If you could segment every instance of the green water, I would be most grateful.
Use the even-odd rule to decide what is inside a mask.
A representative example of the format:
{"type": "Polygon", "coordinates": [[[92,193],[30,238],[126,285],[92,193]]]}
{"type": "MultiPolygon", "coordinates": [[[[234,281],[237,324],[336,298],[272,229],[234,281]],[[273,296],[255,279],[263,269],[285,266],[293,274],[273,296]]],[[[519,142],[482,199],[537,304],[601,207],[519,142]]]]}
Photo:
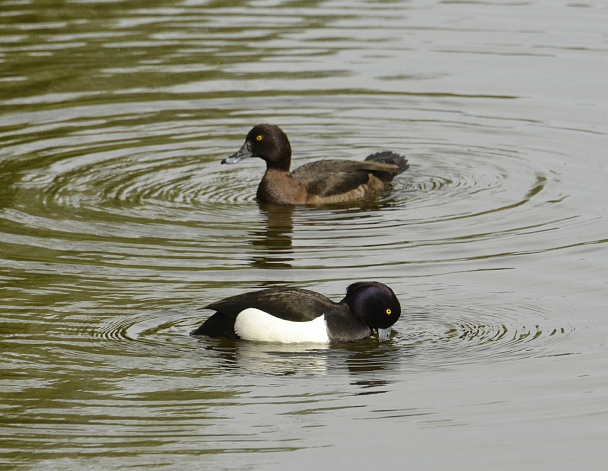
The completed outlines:
{"type": "Polygon", "coordinates": [[[268,2],[70,2],[4,1],[0,9],[0,467],[31,469],[352,469],[405,466],[414,469],[602,469],[606,461],[607,337],[606,166],[606,7],[596,2],[268,2]],[[380,345],[373,340],[328,348],[269,345],[192,338],[187,334],[210,314],[198,307],[245,290],[280,285],[314,289],[338,301],[349,282],[376,279],[393,287],[405,309],[391,341],[380,345]],[[387,192],[368,202],[324,208],[281,208],[257,204],[254,194],[264,166],[254,159],[229,167],[219,161],[239,149],[248,130],[260,121],[279,124],[291,138],[295,166],[320,158],[359,159],[386,148],[407,155],[412,167],[387,192]]]}

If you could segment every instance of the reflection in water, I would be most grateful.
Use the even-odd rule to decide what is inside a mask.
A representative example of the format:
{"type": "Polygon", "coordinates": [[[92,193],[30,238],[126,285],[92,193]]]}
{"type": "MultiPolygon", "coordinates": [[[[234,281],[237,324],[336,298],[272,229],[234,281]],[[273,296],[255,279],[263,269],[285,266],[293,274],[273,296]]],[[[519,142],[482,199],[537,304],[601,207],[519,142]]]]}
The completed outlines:
{"type": "Polygon", "coordinates": [[[328,366],[326,353],[323,348],[313,344],[291,345],[291,347],[277,344],[265,344],[241,341],[236,343],[234,354],[235,363],[239,368],[249,372],[276,375],[304,375],[326,373],[328,366]]]}
{"type": "Polygon", "coordinates": [[[17,173],[12,162],[4,162],[0,161],[0,209],[9,208],[13,206],[16,189],[14,185],[15,181],[17,178],[17,173]]]}
{"type": "Polygon", "coordinates": [[[396,366],[406,359],[403,358],[405,345],[400,344],[393,341],[383,342],[379,342],[374,338],[370,338],[363,341],[344,346],[348,353],[345,363],[351,375],[373,372],[387,373],[395,370],[396,366]]]}
{"type": "Polygon", "coordinates": [[[260,212],[265,218],[265,223],[262,228],[250,232],[251,245],[257,250],[251,251],[254,255],[252,259],[251,265],[256,268],[269,269],[287,269],[292,267],[291,263],[293,260],[292,256],[293,214],[294,208],[290,206],[280,206],[269,204],[260,203],[260,212]]]}
{"type": "Polygon", "coordinates": [[[334,344],[328,347],[314,344],[291,344],[287,345],[220,339],[206,339],[197,339],[206,352],[210,353],[219,360],[219,365],[229,371],[236,370],[281,376],[286,375],[301,376],[321,374],[332,372],[337,373],[346,372],[357,379],[352,383],[365,387],[381,384],[387,384],[395,380],[395,376],[403,354],[401,346],[395,343],[388,345],[373,338],[350,344],[334,344]]]}
{"type": "Polygon", "coordinates": [[[413,468],[451,469],[460,461],[475,470],[596,468],[605,447],[606,345],[606,105],[606,48],[605,5],[599,1],[436,2],[288,1],[210,2],[202,0],[94,2],[22,0],[2,2],[0,38],[0,343],[2,407],[0,463],[30,469],[310,469],[323,457],[325,467],[390,467],[406,462],[413,468]],[[336,299],[348,283],[364,279],[386,281],[404,301],[404,313],[390,342],[300,348],[194,339],[187,334],[203,320],[200,305],[262,285],[314,286],[336,299]],[[226,171],[219,164],[251,124],[275,122],[296,135],[297,165],[322,158],[356,159],[386,147],[405,153],[413,166],[375,201],[319,208],[260,207],[254,198],[262,170],[257,162],[226,171]]]}
{"type": "MultiPolygon", "coordinates": [[[[292,268],[294,259],[293,247],[294,215],[298,215],[298,223],[308,228],[314,228],[338,221],[343,223],[354,222],[351,215],[355,215],[359,218],[366,214],[373,215],[383,209],[389,209],[398,204],[402,207],[405,202],[401,201],[396,202],[391,199],[391,190],[384,190],[365,200],[334,204],[318,207],[290,206],[282,206],[258,202],[260,213],[264,219],[262,226],[248,232],[248,237],[252,246],[256,249],[251,262],[252,267],[264,269],[285,269],[292,268]]],[[[330,232],[329,237],[334,237],[330,232]]]]}

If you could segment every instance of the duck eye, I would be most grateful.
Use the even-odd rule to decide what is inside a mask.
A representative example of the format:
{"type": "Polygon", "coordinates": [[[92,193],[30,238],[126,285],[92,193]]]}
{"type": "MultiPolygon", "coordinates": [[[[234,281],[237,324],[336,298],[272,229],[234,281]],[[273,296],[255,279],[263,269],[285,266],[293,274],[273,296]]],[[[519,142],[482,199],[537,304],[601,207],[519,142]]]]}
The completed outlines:
{"type": "Polygon", "coordinates": [[[261,135],[257,135],[256,138],[257,141],[262,141],[263,137],[261,135]]]}
{"type": "Polygon", "coordinates": [[[392,314],[392,310],[389,308],[387,308],[385,312],[386,312],[387,315],[391,315],[392,314]]]}

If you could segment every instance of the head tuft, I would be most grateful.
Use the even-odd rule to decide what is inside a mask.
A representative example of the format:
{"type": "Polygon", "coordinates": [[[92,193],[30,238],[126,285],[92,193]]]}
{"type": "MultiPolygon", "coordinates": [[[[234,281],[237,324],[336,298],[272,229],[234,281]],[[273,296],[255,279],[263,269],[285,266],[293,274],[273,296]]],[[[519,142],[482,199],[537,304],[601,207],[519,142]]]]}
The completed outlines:
{"type": "Polygon", "coordinates": [[[401,314],[401,307],[399,301],[390,287],[378,282],[357,282],[349,286],[344,301],[350,308],[354,315],[362,321],[372,329],[385,329],[393,325],[399,318],[401,314]]]}

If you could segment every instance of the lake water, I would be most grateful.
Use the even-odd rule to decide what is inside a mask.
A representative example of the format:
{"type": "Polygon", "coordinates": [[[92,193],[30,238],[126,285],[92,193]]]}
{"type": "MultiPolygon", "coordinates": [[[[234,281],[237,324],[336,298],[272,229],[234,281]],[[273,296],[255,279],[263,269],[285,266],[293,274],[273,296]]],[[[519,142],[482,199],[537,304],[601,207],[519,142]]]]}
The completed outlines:
{"type": "Polygon", "coordinates": [[[80,470],[168,469],[293,470],[328,469],[605,470],[608,457],[608,168],[608,8],[604,1],[254,1],[67,1],[8,0],[0,2],[0,468],[80,470]],[[198,307],[247,290],[282,285],[313,289],[339,301],[350,282],[376,279],[393,287],[405,309],[391,341],[380,344],[373,339],[350,345],[289,347],[193,338],[187,334],[210,314],[198,307]],[[239,149],[249,128],[260,122],[279,124],[291,138],[294,167],[319,158],[359,159],[385,148],[408,156],[412,167],[373,201],[322,208],[281,208],[259,205],[254,196],[264,165],[256,159],[225,167],[219,161],[239,149]]]}

